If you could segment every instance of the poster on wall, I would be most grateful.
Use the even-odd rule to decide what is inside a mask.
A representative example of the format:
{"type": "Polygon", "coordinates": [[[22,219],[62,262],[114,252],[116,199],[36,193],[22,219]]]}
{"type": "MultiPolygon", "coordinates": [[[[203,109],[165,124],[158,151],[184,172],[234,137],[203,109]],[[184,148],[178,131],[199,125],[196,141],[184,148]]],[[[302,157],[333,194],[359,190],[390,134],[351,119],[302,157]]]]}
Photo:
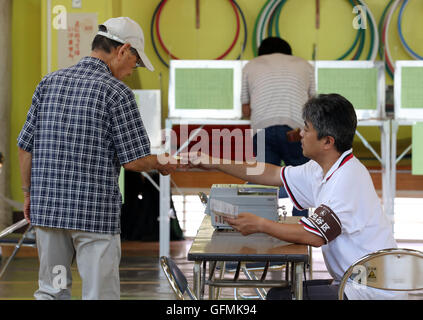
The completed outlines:
{"type": "Polygon", "coordinates": [[[92,42],[98,30],[97,17],[97,13],[67,13],[67,29],[57,31],[58,42],[58,48],[57,52],[58,56],[58,69],[65,68],[75,64],[83,57],[90,55],[92,42]]]}

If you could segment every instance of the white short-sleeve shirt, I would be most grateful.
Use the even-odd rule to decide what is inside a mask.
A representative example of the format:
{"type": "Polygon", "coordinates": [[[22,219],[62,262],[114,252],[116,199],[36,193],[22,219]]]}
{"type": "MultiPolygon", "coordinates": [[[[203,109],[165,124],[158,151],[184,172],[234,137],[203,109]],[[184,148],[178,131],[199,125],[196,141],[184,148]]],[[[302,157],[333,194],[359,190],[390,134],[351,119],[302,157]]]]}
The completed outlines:
{"type": "Polygon", "coordinates": [[[314,69],[309,62],[299,57],[280,53],[262,55],[251,60],[243,67],[242,80],[241,100],[242,104],[250,104],[251,112],[250,118],[252,131],[255,131],[277,125],[287,125],[293,128],[302,128],[304,123],[302,117],[302,107],[309,98],[315,94],[315,80],[314,69]]]}
{"type": "MultiPolygon", "coordinates": [[[[298,209],[317,208],[322,206],[330,208],[336,217],[336,221],[340,224],[340,234],[330,241],[326,240],[326,244],[322,246],[322,251],[328,271],[337,283],[339,282],[346,270],[356,261],[364,256],[377,250],[397,247],[392,230],[392,226],[382,209],[379,198],[375,190],[371,177],[364,165],[352,155],[352,150],[347,150],[341,156],[324,177],[322,168],[313,159],[303,165],[294,167],[290,166],[281,168],[281,178],[293,203],[298,209]]],[[[397,293],[371,289],[359,289],[351,283],[347,283],[345,293],[349,299],[386,299],[400,297],[397,293]]],[[[314,233],[325,238],[323,233],[318,229],[315,221],[309,218],[302,218],[301,222],[306,230],[314,233]]]]}

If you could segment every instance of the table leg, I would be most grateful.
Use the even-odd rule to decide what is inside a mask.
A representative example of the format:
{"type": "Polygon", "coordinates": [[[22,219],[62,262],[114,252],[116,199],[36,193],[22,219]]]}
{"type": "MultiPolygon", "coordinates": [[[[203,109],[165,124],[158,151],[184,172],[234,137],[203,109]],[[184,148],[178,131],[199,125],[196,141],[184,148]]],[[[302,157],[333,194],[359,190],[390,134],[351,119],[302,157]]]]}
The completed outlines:
{"type": "Polygon", "coordinates": [[[160,194],[159,225],[159,252],[160,256],[169,256],[170,248],[170,227],[169,229],[170,221],[169,215],[170,205],[170,176],[164,176],[160,174],[160,194]]]}
{"type": "MultiPolygon", "coordinates": [[[[210,282],[214,280],[215,276],[215,271],[217,263],[216,261],[212,261],[210,262],[209,263],[209,280],[210,282]]],[[[213,300],[215,299],[215,295],[216,289],[214,286],[210,285],[209,286],[209,300],[213,300]]]]}
{"type": "Polygon", "coordinates": [[[193,272],[193,287],[195,296],[199,299],[201,299],[201,263],[203,262],[199,261],[195,261],[194,263],[193,272]]]}
{"type": "Polygon", "coordinates": [[[295,272],[294,277],[292,280],[292,285],[294,288],[294,296],[296,300],[302,300],[303,298],[303,277],[304,267],[304,263],[295,263],[293,267],[295,268],[295,272]]]}
{"type": "Polygon", "coordinates": [[[201,295],[200,299],[203,300],[204,298],[205,283],[206,279],[206,267],[207,261],[203,261],[203,270],[201,272],[201,278],[200,295],[201,295]]]}
{"type": "Polygon", "coordinates": [[[390,181],[390,200],[391,214],[390,218],[392,219],[391,224],[392,222],[392,230],[394,230],[394,222],[395,206],[396,188],[397,166],[397,136],[399,128],[399,123],[393,119],[391,122],[391,159],[390,166],[391,164],[390,181]]]}
{"type": "Polygon", "coordinates": [[[391,181],[392,181],[391,176],[392,167],[390,151],[391,147],[391,140],[390,142],[391,134],[391,124],[390,120],[383,122],[380,128],[381,132],[381,139],[382,177],[382,195],[384,212],[389,218],[393,219],[393,205],[391,181]]]}
{"type": "MultiPolygon", "coordinates": [[[[225,274],[226,263],[225,261],[221,261],[219,262],[220,270],[219,280],[221,280],[223,279],[225,274]]],[[[216,300],[219,300],[220,298],[221,289],[222,288],[218,287],[216,289],[216,300]]]]}

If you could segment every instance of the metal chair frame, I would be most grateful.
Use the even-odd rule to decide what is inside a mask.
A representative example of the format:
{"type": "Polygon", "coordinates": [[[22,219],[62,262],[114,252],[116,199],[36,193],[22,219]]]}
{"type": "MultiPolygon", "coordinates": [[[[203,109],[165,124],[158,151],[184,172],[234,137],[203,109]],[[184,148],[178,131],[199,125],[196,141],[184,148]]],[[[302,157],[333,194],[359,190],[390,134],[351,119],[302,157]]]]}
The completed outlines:
{"type": "Polygon", "coordinates": [[[349,267],[342,278],[338,292],[338,298],[343,301],[344,295],[344,291],[347,281],[351,280],[356,283],[365,286],[382,290],[397,291],[414,291],[423,290],[423,277],[422,273],[423,267],[423,252],[415,250],[403,248],[391,248],[377,251],[361,258],[349,267]],[[404,270],[404,263],[408,263],[409,270],[404,270]],[[374,274],[370,275],[373,270],[374,274]],[[365,271],[365,274],[360,274],[365,271]]]}
{"type": "MultiPolygon", "coordinates": [[[[265,273],[265,277],[268,271],[280,271],[284,270],[286,266],[285,264],[269,265],[266,268],[266,263],[263,263],[263,266],[255,267],[249,267],[249,262],[242,262],[235,267],[230,264],[229,266],[224,262],[219,265],[220,271],[220,280],[224,278],[225,272],[239,274],[239,271],[242,271],[248,280],[261,281],[254,272],[260,272],[265,273]]],[[[234,286],[234,299],[237,300],[243,299],[246,300],[266,300],[267,291],[261,287],[254,287],[250,288],[255,291],[257,295],[253,296],[244,295],[239,292],[240,288],[234,286]]],[[[220,293],[220,288],[217,286],[215,295],[217,299],[219,299],[220,293]]],[[[288,281],[288,275],[286,278],[288,281]]]]}
{"type": "Polygon", "coordinates": [[[184,274],[172,260],[171,258],[164,256],[160,257],[160,264],[163,271],[170,285],[178,300],[185,300],[185,292],[191,300],[197,300],[197,298],[191,290],[189,286],[188,282],[184,274]],[[177,271],[182,278],[186,281],[186,286],[182,287],[182,286],[176,279],[175,274],[177,271]],[[169,262],[169,260],[173,262],[174,267],[177,270],[174,270],[169,262]]]}
{"type": "Polygon", "coordinates": [[[37,248],[35,239],[29,236],[33,230],[33,226],[30,224],[20,238],[11,239],[9,238],[4,238],[8,235],[12,233],[16,230],[28,224],[24,219],[1,231],[0,234],[0,246],[13,246],[15,247],[12,253],[8,258],[4,265],[1,267],[0,274],[0,279],[2,278],[8,267],[17,254],[21,247],[28,247],[37,248]]]}

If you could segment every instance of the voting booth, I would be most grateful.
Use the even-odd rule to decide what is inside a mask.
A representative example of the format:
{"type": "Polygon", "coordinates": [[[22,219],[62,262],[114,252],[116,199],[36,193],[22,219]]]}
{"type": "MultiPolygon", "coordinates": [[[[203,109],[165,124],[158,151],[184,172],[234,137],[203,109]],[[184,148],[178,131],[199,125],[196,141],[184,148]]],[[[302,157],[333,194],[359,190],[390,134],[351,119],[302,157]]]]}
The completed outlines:
{"type": "MultiPolygon", "coordinates": [[[[225,157],[234,160],[234,153],[244,154],[250,139],[252,135],[248,132],[250,121],[240,120],[242,116],[241,105],[241,90],[243,61],[237,60],[171,60],[170,66],[168,106],[169,111],[166,123],[166,130],[168,135],[166,139],[167,144],[166,148],[172,155],[181,152],[188,152],[197,141],[204,142],[205,153],[221,156],[225,153],[225,157]],[[219,139],[225,137],[235,138],[231,143],[228,139],[225,143],[230,145],[229,150],[225,151],[219,139]],[[221,137],[216,136],[221,132],[221,137]]],[[[252,143],[250,152],[252,155],[252,143]]]]}
{"type": "Polygon", "coordinates": [[[390,121],[386,118],[385,107],[385,81],[384,66],[382,62],[376,61],[314,61],[317,94],[328,93],[337,93],[348,99],[353,105],[357,114],[358,124],[356,134],[360,139],[363,144],[381,164],[382,178],[382,194],[384,211],[389,215],[393,216],[393,200],[391,195],[390,158],[390,121]],[[360,132],[358,127],[378,127],[380,132],[380,152],[377,152],[360,132]]]}
{"type": "Polygon", "coordinates": [[[392,197],[395,198],[396,192],[396,183],[397,163],[408,153],[412,151],[411,155],[412,159],[411,163],[413,175],[423,175],[423,150],[421,140],[423,137],[423,85],[422,81],[423,73],[423,61],[396,61],[395,67],[394,86],[394,109],[395,113],[392,122],[391,142],[392,144],[391,158],[392,166],[391,170],[392,184],[392,197]],[[400,126],[412,126],[412,143],[399,155],[397,155],[397,140],[398,130],[400,126]]]}
{"type": "Polygon", "coordinates": [[[385,79],[383,63],[370,61],[315,61],[315,67],[316,89],[317,93],[337,93],[348,99],[353,105],[356,111],[358,120],[381,119],[385,118],[385,79]]]}
{"type": "MultiPolygon", "coordinates": [[[[172,154],[179,154],[179,152],[187,152],[193,144],[208,140],[210,155],[216,147],[222,156],[222,145],[218,145],[221,138],[233,135],[230,145],[230,153],[231,157],[239,151],[244,154],[251,143],[250,153],[252,154],[252,138],[248,131],[250,127],[250,120],[242,120],[241,99],[242,67],[247,62],[239,60],[170,60],[169,69],[168,117],[166,119],[166,151],[172,154]],[[218,139],[212,140],[214,130],[222,133],[218,139]]],[[[168,233],[168,218],[169,202],[166,189],[170,189],[170,178],[166,176],[160,176],[160,186],[162,194],[160,207],[161,213],[160,221],[161,229],[160,254],[165,256],[169,252],[168,233]]]]}
{"type": "Polygon", "coordinates": [[[188,118],[211,119],[241,119],[241,104],[240,100],[241,90],[242,62],[238,60],[172,60],[170,64],[169,87],[169,101],[168,101],[169,113],[168,118],[188,118]]]}

